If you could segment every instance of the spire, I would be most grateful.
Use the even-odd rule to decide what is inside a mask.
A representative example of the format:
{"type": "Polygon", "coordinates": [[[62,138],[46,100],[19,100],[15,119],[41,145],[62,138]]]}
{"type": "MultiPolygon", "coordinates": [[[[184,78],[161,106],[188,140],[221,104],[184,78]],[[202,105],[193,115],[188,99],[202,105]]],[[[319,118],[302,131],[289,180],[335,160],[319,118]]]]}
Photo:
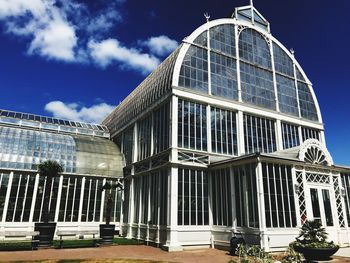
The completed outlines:
{"type": "Polygon", "coordinates": [[[254,7],[253,0],[250,0],[250,6],[253,7],[254,7]]]}

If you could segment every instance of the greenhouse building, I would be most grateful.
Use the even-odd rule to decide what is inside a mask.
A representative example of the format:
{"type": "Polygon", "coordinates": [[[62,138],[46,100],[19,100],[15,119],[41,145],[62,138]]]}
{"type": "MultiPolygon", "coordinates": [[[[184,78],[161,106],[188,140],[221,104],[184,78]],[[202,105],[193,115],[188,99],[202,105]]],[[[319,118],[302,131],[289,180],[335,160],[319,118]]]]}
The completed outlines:
{"type": "Polygon", "coordinates": [[[231,17],[206,22],[183,40],[180,46],[156,69],[99,125],[95,125],[6,111],[0,112],[0,229],[20,227],[32,228],[34,222],[40,220],[43,189],[46,180],[37,174],[37,166],[42,160],[53,159],[62,163],[65,169],[64,173],[52,183],[51,205],[55,208],[50,218],[57,222],[57,228],[96,228],[105,218],[104,205],[105,194],[98,189],[107,181],[122,181],[124,188],[114,192],[113,220],[123,236],[138,239],[171,251],[182,250],[187,247],[228,247],[232,236],[240,235],[250,244],[256,244],[268,251],[284,249],[298,234],[301,226],[308,219],[319,220],[329,233],[329,239],[343,246],[350,245],[350,168],[335,165],[327,149],[321,112],[312,84],[295,58],[294,53],[283,46],[270,32],[270,23],[252,6],[237,7],[231,17]]]}

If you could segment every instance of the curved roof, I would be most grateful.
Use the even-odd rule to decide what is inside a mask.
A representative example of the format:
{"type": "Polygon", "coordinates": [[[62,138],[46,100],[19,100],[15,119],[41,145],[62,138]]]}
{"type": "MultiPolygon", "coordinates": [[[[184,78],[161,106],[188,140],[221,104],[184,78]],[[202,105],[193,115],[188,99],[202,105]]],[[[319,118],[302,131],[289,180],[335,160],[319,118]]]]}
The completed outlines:
{"type": "Polygon", "coordinates": [[[108,139],[90,136],[71,135],[47,132],[23,128],[6,127],[0,125],[0,168],[37,171],[37,165],[46,160],[56,160],[62,165],[65,173],[74,174],[119,177],[123,177],[124,158],[117,145],[108,139]]]}
{"type": "Polygon", "coordinates": [[[134,120],[164,96],[172,92],[172,88],[181,88],[230,100],[244,103],[250,106],[277,112],[319,124],[323,122],[318,102],[311,83],[292,53],[271,35],[269,22],[252,6],[238,7],[232,17],[209,21],[198,28],[189,36],[184,39],[182,44],[154,71],[102,122],[108,127],[112,136],[124,129],[134,120]],[[210,37],[213,31],[216,39],[210,37]],[[212,70],[214,66],[216,71],[212,70]],[[214,53],[215,57],[211,58],[214,53]]]}
{"type": "Polygon", "coordinates": [[[173,53],[169,55],[167,59],[156,68],[138,87],[121,102],[111,114],[107,116],[103,123],[105,125],[109,128],[110,133],[112,134],[121,129],[150,106],[166,94],[171,92],[174,66],[179,52],[182,46],[181,44],[173,53]]]}
{"type": "MultiPolygon", "coordinates": [[[[239,60],[241,76],[241,83],[239,83],[237,76],[225,79],[220,81],[227,81],[227,79],[237,82],[237,86],[241,87],[242,98],[225,98],[235,100],[250,104],[270,110],[273,109],[282,113],[314,122],[322,123],[322,118],[319,106],[312,84],[293,54],[271,35],[269,23],[258,13],[254,7],[248,6],[247,7],[237,8],[235,14],[237,17],[219,19],[207,22],[198,28],[189,36],[184,39],[184,43],[179,53],[175,66],[172,86],[176,87],[193,89],[197,92],[208,93],[209,87],[203,89],[202,85],[198,84],[198,76],[203,72],[196,70],[197,77],[193,79],[192,77],[184,76],[183,70],[188,66],[188,60],[198,59],[196,61],[203,59],[200,53],[198,56],[198,50],[207,50],[214,51],[220,59],[225,58],[223,64],[232,63],[239,60]],[[272,103],[259,103],[259,98],[252,98],[253,94],[248,94],[249,99],[256,99],[258,102],[245,100],[243,74],[253,70],[260,71],[255,75],[264,75],[259,80],[268,79],[274,98],[268,98],[269,90],[266,88],[259,93],[265,92],[266,98],[270,99],[272,103]],[[263,62],[265,58],[264,49],[258,46],[249,47],[247,38],[257,42],[263,39],[267,46],[271,57],[271,66],[263,62]],[[235,43],[232,44],[235,54],[230,53],[227,36],[231,33],[226,29],[222,29],[220,33],[213,33],[218,28],[227,26],[232,24],[233,32],[231,35],[235,43]],[[250,21],[252,18],[247,15],[244,19],[239,14],[241,10],[247,14],[249,9],[252,9],[255,15],[255,20],[258,14],[260,23],[250,21]],[[289,104],[295,103],[297,109],[291,109],[289,105],[283,105],[283,101],[289,104]],[[256,56],[261,56],[255,59],[255,54],[249,54],[249,48],[256,51],[256,56]],[[248,31],[254,32],[256,36],[246,36],[248,31]],[[188,85],[184,85],[186,77],[192,82],[188,85]],[[295,95],[289,94],[293,85],[295,95]],[[272,105],[274,100],[280,101],[276,106],[272,105]],[[288,59],[292,70],[288,70],[288,59]],[[268,72],[271,72],[270,76],[266,76],[268,72]],[[291,102],[293,95],[295,101],[291,102]],[[279,90],[279,88],[283,90],[285,94],[279,90]],[[261,26],[263,24],[267,25],[265,27],[261,26]],[[215,34],[216,39],[213,39],[215,34]]],[[[218,62],[216,58],[211,58],[207,55],[204,62],[208,64],[208,72],[216,62],[222,67],[222,61],[218,62]]],[[[215,72],[212,71],[207,73],[208,80],[208,86],[213,85],[209,80],[215,72]]],[[[255,86],[246,88],[251,89],[259,88],[260,84],[255,86]]],[[[247,76],[252,77],[253,73],[247,76]]]]}

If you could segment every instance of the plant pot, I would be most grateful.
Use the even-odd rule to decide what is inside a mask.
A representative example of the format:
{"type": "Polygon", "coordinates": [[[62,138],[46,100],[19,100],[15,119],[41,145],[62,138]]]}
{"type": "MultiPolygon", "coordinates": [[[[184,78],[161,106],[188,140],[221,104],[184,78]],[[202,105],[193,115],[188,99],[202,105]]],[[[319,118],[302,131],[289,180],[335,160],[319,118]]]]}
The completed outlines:
{"type": "Polygon", "coordinates": [[[321,248],[302,247],[298,246],[294,246],[294,250],[302,254],[306,260],[327,260],[338,251],[339,247],[321,248]]]}
{"type": "Polygon", "coordinates": [[[40,234],[34,238],[37,240],[38,240],[38,245],[37,243],[38,248],[44,248],[51,247],[53,242],[53,238],[55,233],[56,227],[56,223],[35,223],[34,231],[39,231],[40,234]]]}
{"type": "Polygon", "coordinates": [[[100,232],[101,244],[105,245],[109,245],[113,244],[113,242],[115,231],[115,225],[113,224],[101,224],[99,225],[100,229],[100,232]]]}

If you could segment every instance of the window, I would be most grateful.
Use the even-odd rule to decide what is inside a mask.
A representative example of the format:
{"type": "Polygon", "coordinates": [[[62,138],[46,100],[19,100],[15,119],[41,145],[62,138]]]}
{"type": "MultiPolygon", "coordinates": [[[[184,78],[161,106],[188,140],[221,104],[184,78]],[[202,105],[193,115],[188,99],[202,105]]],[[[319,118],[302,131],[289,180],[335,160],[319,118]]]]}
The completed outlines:
{"type": "Polygon", "coordinates": [[[168,186],[168,170],[160,170],[150,174],[150,190],[149,188],[150,194],[150,216],[149,223],[153,225],[167,225],[167,196],[168,190],[167,192],[168,186]]]}
{"type": "Polygon", "coordinates": [[[232,214],[232,205],[231,186],[230,169],[228,168],[226,169],[222,169],[213,171],[211,176],[212,196],[211,202],[213,217],[213,224],[223,226],[232,226],[233,221],[232,214]]]}
{"type": "Polygon", "coordinates": [[[228,24],[224,24],[226,25],[221,25],[213,27],[210,30],[210,47],[212,50],[216,50],[234,57],[236,56],[235,41],[235,29],[234,25],[228,24]]]}
{"type": "MultiPolygon", "coordinates": [[[[86,222],[100,222],[101,203],[102,193],[101,188],[103,183],[102,180],[91,179],[87,178],[85,182],[83,201],[82,216],[81,221],[86,222]]],[[[63,197],[64,192],[66,197],[67,195],[67,188],[62,188],[62,193],[61,202],[68,200],[63,197]]],[[[60,209],[60,214],[64,214],[63,206],[61,211],[60,209]]],[[[68,181],[63,183],[67,185],[68,181]]]]}
{"type": "Polygon", "coordinates": [[[209,225],[208,198],[208,177],[206,172],[197,170],[183,169],[179,169],[178,172],[178,225],[209,225]]]}
{"type": "Polygon", "coordinates": [[[276,151],[275,123],[271,120],[266,119],[259,117],[244,114],[244,127],[245,149],[246,153],[263,152],[272,152],[276,151]]]}
{"type": "Polygon", "coordinates": [[[214,52],[211,52],[211,94],[222,97],[227,99],[236,100],[238,99],[237,81],[236,60],[229,57],[224,56],[214,52]]]}
{"type": "Polygon", "coordinates": [[[320,134],[318,130],[306,127],[302,127],[302,140],[303,142],[307,140],[308,139],[315,139],[320,140],[320,134]]]}
{"type": "Polygon", "coordinates": [[[293,61],[285,51],[275,43],[273,43],[274,61],[275,68],[276,72],[284,74],[294,78],[294,74],[293,61]]]}
{"type": "Polygon", "coordinates": [[[239,41],[239,51],[240,59],[250,63],[255,64],[268,69],[272,69],[270,50],[268,45],[266,41],[262,35],[258,32],[252,29],[247,28],[243,30],[240,34],[239,41]]]}
{"type": "Polygon", "coordinates": [[[188,88],[202,92],[208,93],[208,57],[207,50],[205,49],[194,46],[190,46],[187,52],[183,61],[183,64],[180,71],[179,86],[188,88]]]}
{"type": "Polygon", "coordinates": [[[54,178],[52,181],[51,185],[46,186],[47,182],[47,178],[45,177],[39,176],[39,180],[35,202],[33,221],[37,222],[42,220],[43,212],[43,208],[45,193],[45,191],[49,190],[51,192],[50,195],[49,205],[50,209],[49,218],[50,220],[54,221],[55,214],[57,201],[57,196],[60,178],[58,177],[54,178]]]}
{"type": "Polygon", "coordinates": [[[128,165],[132,163],[133,161],[133,139],[134,137],[133,126],[131,127],[123,133],[123,147],[122,151],[125,157],[126,163],[128,165]]]}
{"type": "Polygon", "coordinates": [[[341,176],[342,186],[343,186],[345,191],[345,195],[344,199],[346,215],[347,219],[348,226],[350,226],[350,174],[341,174],[341,176]]]}
{"type": "Polygon", "coordinates": [[[298,81],[298,88],[299,100],[301,115],[303,118],[314,121],[318,121],[318,117],[316,108],[312,95],[308,86],[308,85],[302,82],[298,81]]]}
{"type": "Polygon", "coordinates": [[[299,116],[297,97],[296,95],[295,80],[276,74],[277,88],[279,104],[279,108],[281,112],[295,116],[299,116]]]}
{"type": "Polygon", "coordinates": [[[262,163],[263,181],[264,191],[265,209],[266,227],[285,228],[296,227],[296,215],[294,197],[291,167],[289,166],[274,164],[262,163]]]}
{"type": "Polygon", "coordinates": [[[206,106],[204,105],[179,99],[178,104],[178,146],[182,148],[187,148],[196,150],[207,151],[207,143],[206,110],[206,106]]]}
{"type": "Polygon", "coordinates": [[[137,160],[140,161],[144,159],[149,157],[151,154],[151,133],[152,117],[151,115],[138,122],[138,149],[137,154],[138,152],[138,156],[137,160]]]}
{"type": "Polygon", "coordinates": [[[236,113],[227,110],[223,110],[218,108],[211,108],[211,128],[212,152],[230,155],[237,155],[237,136],[236,117],[236,113]]]}
{"type": "MultiPolygon", "coordinates": [[[[59,221],[64,222],[78,222],[79,208],[80,202],[79,202],[81,195],[81,190],[82,178],[67,177],[63,179],[62,191],[61,198],[59,216],[59,221]]],[[[95,221],[99,222],[99,210],[100,208],[97,204],[97,209],[95,212],[96,216],[95,221]]],[[[100,185],[98,189],[99,192],[103,192],[101,190],[102,185],[100,185]]]]}
{"type": "Polygon", "coordinates": [[[169,103],[163,105],[158,109],[154,112],[153,130],[154,136],[154,154],[157,154],[169,148],[169,121],[170,117],[169,110],[169,103]]]}
{"type": "Polygon", "coordinates": [[[286,149],[295,147],[300,145],[300,141],[299,136],[298,126],[282,122],[281,124],[282,126],[282,133],[283,145],[283,149],[286,149]]]}
{"type": "Polygon", "coordinates": [[[241,80],[242,98],[243,102],[269,109],[276,109],[275,96],[273,80],[273,75],[270,71],[263,69],[257,67],[243,62],[241,62],[240,65],[241,80]]]}
{"type": "Polygon", "coordinates": [[[258,202],[257,199],[256,174],[255,170],[256,166],[255,164],[250,164],[241,166],[233,168],[233,175],[235,191],[235,199],[237,223],[237,226],[243,227],[247,227],[258,228],[259,226],[258,202]]]}

